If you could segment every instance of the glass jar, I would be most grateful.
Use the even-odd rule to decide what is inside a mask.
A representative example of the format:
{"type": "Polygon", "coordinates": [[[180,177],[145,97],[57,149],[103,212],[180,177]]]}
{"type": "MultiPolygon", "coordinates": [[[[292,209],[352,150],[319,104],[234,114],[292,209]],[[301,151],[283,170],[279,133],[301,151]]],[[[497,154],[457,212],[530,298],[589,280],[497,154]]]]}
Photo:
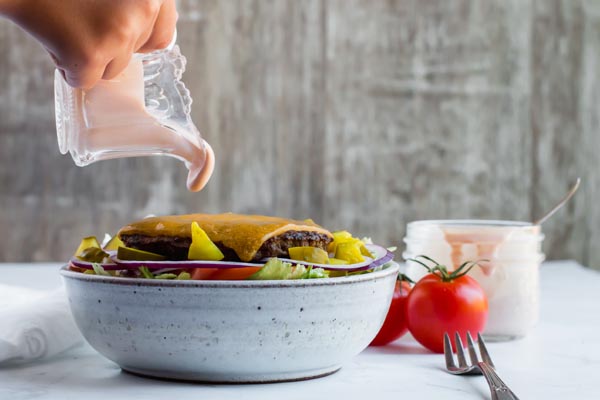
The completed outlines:
{"type": "Polygon", "coordinates": [[[541,247],[544,236],[541,231],[540,226],[522,222],[485,220],[427,220],[411,222],[407,226],[407,232],[404,240],[406,247],[403,257],[407,262],[407,275],[416,281],[428,273],[422,266],[409,260],[419,255],[426,255],[453,270],[466,261],[490,260],[480,263],[481,267],[475,267],[468,273],[481,285],[487,296],[489,308],[488,319],[483,335],[486,339],[494,341],[511,340],[525,336],[536,324],[539,314],[539,268],[544,258],[541,247]]]}

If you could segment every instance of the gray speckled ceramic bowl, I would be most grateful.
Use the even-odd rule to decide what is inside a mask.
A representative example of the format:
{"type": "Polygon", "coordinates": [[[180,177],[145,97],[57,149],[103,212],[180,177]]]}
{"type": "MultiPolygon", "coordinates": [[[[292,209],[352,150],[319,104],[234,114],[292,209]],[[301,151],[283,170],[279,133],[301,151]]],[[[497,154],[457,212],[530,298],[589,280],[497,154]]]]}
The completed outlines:
{"type": "Polygon", "coordinates": [[[286,281],[183,281],[116,278],[83,274],[62,269],[71,308],[77,325],[88,342],[101,354],[120,365],[123,370],[154,377],[215,382],[267,382],[304,379],[321,376],[337,371],[342,364],[366,348],[381,326],[389,307],[398,270],[398,264],[392,264],[381,271],[344,278],[286,281]]]}

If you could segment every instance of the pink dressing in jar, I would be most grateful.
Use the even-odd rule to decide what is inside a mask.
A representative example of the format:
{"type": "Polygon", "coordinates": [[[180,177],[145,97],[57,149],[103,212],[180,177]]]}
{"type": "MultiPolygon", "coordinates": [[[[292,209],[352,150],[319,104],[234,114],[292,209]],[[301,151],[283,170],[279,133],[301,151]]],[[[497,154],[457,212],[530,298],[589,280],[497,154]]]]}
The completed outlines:
{"type": "Polygon", "coordinates": [[[483,333],[488,340],[509,340],[525,336],[536,324],[539,314],[539,267],[544,258],[541,247],[543,236],[539,226],[521,222],[478,220],[425,220],[408,223],[405,240],[406,249],[402,256],[408,260],[406,274],[414,280],[418,280],[428,273],[423,267],[409,260],[420,255],[426,255],[453,270],[465,262],[486,260],[470,270],[469,275],[477,280],[486,294],[488,301],[488,321],[483,333]]]}

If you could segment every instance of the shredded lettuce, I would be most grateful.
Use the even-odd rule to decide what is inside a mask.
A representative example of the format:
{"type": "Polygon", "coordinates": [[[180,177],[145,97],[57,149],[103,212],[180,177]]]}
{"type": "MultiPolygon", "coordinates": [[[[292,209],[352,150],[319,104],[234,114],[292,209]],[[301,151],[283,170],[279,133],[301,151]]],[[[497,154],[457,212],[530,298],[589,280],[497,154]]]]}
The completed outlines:
{"type": "Polygon", "coordinates": [[[104,237],[101,243],[101,248],[105,248],[106,245],[111,241],[112,237],[110,234],[106,233],[105,233],[104,237]]]}
{"type": "MultiPolygon", "coordinates": [[[[369,237],[364,237],[360,240],[364,243],[367,244],[374,244],[371,238],[369,237]]],[[[397,246],[390,246],[392,247],[387,247],[386,249],[391,252],[395,252],[398,249],[397,246]]]]}
{"type": "Polygon", "coordinates": [[[295,268],[292,268],[288,277],[283,279],[304,279],[308,275],[309,271],[312,267],[312,266],[307,267],[301,264],[297,264],[295,268]]]}
{"type": "Polygon", "coordinates": [[[325,278],[329,277],[328,272],[321,268],[314,268],[311,266],[306,267],[305,265],[299,264],[294,267],[291,263],[285,262],[276,258],[272,258],[258,271],[246,279],[253,280],[277,280],[300,279],[312,279],[325,278]]]}
{"type": "Polygon", "coordinates": [[[176,279],[177,277],[177,275],[172,273],[162,273],[164,274],[159,274],[154,276],[154,279],[176,279]]]}
{"type": "Polygon", "coordinates": [[[364,237],[360,240],[365,244],[374,244],[371,238],[369,237],[364,237]]]}
{"type": "Polygon", "coordinates": [[[141,273],[143,278],[150,279],[157,279],[180,280],[190,280],[191,276],[189,272],[185,271],[181,271],[179,274],[171,273],[163,273],[155,275],[146,267],[144,266],[139,268],[140,273],[141,273]]]}
{"type": "Polygon", "coordinates": [[[292,263],[284,262],[276,258],[272,258],[258,271],[246,279],[253,280],[280,280],[287,279],[292,273],[292,263]]]}
{"type": "Polygon", "coordinates": [[[178,274],[172,273],[164,273],[156,275],[154,275],[154,279],[164,279],[183,280],[190,280],[191,278],[191,274],[185,271],[183,271],[178,274]]]}
{"type": "Polygon", "coordinates": [[[313,279],[328,278],[329,276],[328,271],[326,271],[322,268],[310,268],[305,278],[303,279],[313,279]]]}
{"type": "Polygon", "coordinates": [[[190,280],[191,278],[191,276],[189,272],[183,271],[174,279],[179,280],[190,280]]]}
{"type": "Polygon", "coordinates": [[[148,268],[144,266],[143,266],[139,268],[139,270],[143,277],[149,279],[154,279],[154,275],[150,272],[148,268]]]}
{"type": "MultiPolygon", "coordinates": [[[[346,276],[371,272],[373,270],[355,272],[341,271],[328,271],[322,268],[315,268],[314,266],[301,264],[294,265],[276,258],[272,258],[257,272],[246,279],[253,280],[287,280],[310,279],[319,279],[333,277],[346,276]]],[[[180,271],[179,273],[171,272],[160,273],[155,275],[147,266],[138,267],[139,277],[147,279],[189,280],[191,280],[191,274],[187,271],[180,271]]],[[[93,270],[88,270],[83,273],[107,276],[113,276],[136,277],[128,274],[122,275],[123,271],[107,271],[98,263],[92,263],[93,270]]]]}
{"type": "Polygon", "coordinates": [[[92,267],[96,275],[107,276],[113,276],[105,270],[104,269],[99,263],[92,263],[92,267]]]}

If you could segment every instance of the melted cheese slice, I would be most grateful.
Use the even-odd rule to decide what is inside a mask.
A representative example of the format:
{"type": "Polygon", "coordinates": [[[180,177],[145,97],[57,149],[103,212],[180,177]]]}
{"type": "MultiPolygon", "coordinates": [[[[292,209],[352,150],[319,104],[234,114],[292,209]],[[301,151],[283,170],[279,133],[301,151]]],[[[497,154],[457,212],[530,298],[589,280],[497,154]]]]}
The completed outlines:
{"type": "Polygon", "coordinates": [[[310,231],[320,233],[333,238],[330,232],[310,220],[302,221],[267,216],[226,213],[227,214],[196,214],[154,217],[135,222],[122,228],[119,232],[119,236],[124,235],[141,235],[151,237],[165,236],[191,238],[191,222],[197,222],[213,242],[221,244],[235,251],[241,261],[250,261],[265,241],[289,231],[310,231]]]}

